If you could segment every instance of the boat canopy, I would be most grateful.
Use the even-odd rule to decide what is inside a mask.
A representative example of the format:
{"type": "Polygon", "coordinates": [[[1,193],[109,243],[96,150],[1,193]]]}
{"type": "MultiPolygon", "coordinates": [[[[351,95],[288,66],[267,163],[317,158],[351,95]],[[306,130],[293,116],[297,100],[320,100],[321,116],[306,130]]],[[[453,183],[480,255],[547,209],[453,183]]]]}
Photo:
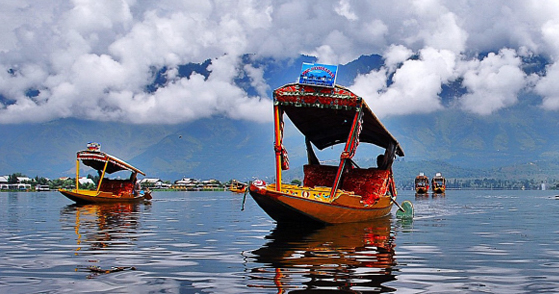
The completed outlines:
{"type": "Polygon", "coordinates": [[[346,143],[352,128],[356,112],[362,111],[362,120],[361,129],[358,140],[376,145],[385,149],[393,149],[394,153],[400,156],[404,156],[404,152],[398,142],[384,126],[361,97],[357,96],[348,89],[338,85],[331,87],[310,86],[297,83],[293,83],[282,86],[274,91],[274,102],[290,119],[306,138],[320,150],[337,144],[346,143]]]}
{"type": "Polygon", "coordinates": [[[86,150],[84,151],[79,151],[77,154],[77,159],[82,161],[86,165],[96,170],[101,171],[107,166],[105,173],[111,174],[118,171],[127,170],[135,173],[139,173],[145,176],[145,174],[140,170],[122,160],[110,155],[103,152],[97,151],[90,151],[86,150]]]}

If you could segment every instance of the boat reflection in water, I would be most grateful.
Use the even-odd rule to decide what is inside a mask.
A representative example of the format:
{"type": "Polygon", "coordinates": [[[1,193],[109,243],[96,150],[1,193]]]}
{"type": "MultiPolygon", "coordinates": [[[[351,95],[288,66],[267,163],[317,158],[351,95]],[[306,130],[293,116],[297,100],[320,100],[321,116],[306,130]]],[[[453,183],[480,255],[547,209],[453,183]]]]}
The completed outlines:
{"type": "MultiPolygon", "coordinates": [[[[67,217],[68,222],[74,221],[74,227],[76,235],[76,242],[78,246],[75,250],[77,255],[79,251],[89,250],[106,249],[110,247],[119,247],[119,245],[128,245],[134,242],[139,221],[140,209],[140,204],[136,203],[109,203],[105,204],[95,204],[77,205],[77,204],[66,206],[61,213],[63,217],[67,217]]],[[[144,205],[148,210],[150,205],[144,205]]]]}
{"type": "Polygon", "coordinates": [[[390,216],[364,223],[354,223],[330,225],[312,229],[297,228],[278,225],[266,238],[270,241],[259,249],[252,252],[255,261],[266,266],[251,269],[249,287],[260,288],[277,288],[278,293],[371,293],[393,292],[397,290],[382,284],[396,279],[392,269],[396,264],[394,246],[394,238],[391,232],[391,225],[390,216]]]}

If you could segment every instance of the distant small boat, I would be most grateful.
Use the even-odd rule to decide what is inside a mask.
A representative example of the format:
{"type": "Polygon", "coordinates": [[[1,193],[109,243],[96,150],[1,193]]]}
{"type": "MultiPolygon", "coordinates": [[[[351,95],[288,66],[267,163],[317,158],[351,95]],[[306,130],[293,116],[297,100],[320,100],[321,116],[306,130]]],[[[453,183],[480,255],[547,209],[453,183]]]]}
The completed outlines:
{"type": "Polygon", "coordinates": [[[239,193],[245,193],[247,189],[248,185],[245,183],[240,182],[236,180],[232,180],[229,190],[232,192],[239,193]]]}
{"type": "Polygon", "coordinates": [[[49,185],[41,185],[39,184],[35,186],[35,190],[38,191],[50,191],[50,189],[49,185]]]}
{"type": "Polygon", "coordinates": [[[275,183],[267,184],[261,180],[253,181],[249,188],[251,196],[268,215],[279,223],[344,223],[368,221],[389,215],[393,204],[396,204],[396,190],[393,175],[392,164],[396,156],[403,156],[404,153],[397,140],[392,136],[368,106],[363,98],[358,96],[345,87],[333,84],[337,67],[326,65],[309,65],[307,69],[303,64],[302,75],[311,72],[320,71],[319,77],[328,76],[332,84],[324,85],[324,78],[315,83],[306,83],[312,76],[305,79],[300,78],[299,82],[285,85],[274,91],[274,116],[275,183]],[[303,166],[304,177],[302,185],[282,183],[282,171],[290,168],[287,152],[282,143],[284,123],[284,113],[304,136],[307,150],[308,164],[303,166]],[[360,142],[374,144],[384,149],[384,154],[379,155],[376,167],[360,168],[352,159],[360,142]],[[345,145],[338,165],[323,165],[314,154],[313,145],[320,150],[339,144],[345,145]]]}
{"type": "Polygon", "coordinates": [[[419,173],[419,174],[415,179],[415,192],[418,194],[424,194],[428,193],[429,189],[429,180],[427,176],[426,177],[424,173],[419,173]]]}
{"type": "Polygon", "coordinates": [[[106,153],[100,152],[100,145],[96,143],[88,143],[88,149],[86,150],[77,152],[76,169],[76,189],[59,189],[59,192],[71,200],[81,204],[90,203],[125,202],[133,202],[153,199],[149,190],[143,191],[138,188],[137,174],[141,174],[145,176],[143,172],[122,160],[106,153]],[[100,179],[96,190],[85,190],[79,188],[79,164],[80,160],[86,165],[91,167],[100,173],[100,179]],[[104,178],[105,174],[110,174],[122,170],[131,172],[130,178],[125,180],[104,178]]]}
{"type": "Polygon", "coordinates": [[[441,194],[445,193],[446,189],[446,180],[442,175],[441,173],[436,173],[436,175],[432,178],[431,183],[432,190],[434,193],[441,194]]]}

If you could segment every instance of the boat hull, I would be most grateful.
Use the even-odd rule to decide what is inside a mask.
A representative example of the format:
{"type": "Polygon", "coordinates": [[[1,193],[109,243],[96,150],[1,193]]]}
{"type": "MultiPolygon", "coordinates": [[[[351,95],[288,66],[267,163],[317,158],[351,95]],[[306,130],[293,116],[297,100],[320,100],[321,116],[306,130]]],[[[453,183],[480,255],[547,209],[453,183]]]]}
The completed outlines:
{"type": "Polygon", "coordinates": [[[417,194],[424,194],[428,193],[429,189],[428,187],[416,187],[415,190],[417,194]]]}
{"type": "Polygon", "coordinates": [[[446,189],[445,187],[433,187],[433,192],[437,194],[441,194],[445,193],[446,189]]]}
{"type": "MultiPolygon", "coordinates": [[[[389,196],[383,196],[373,204],[369,205],[362,204],[360,196],[348,194],[341,192],[331,202],[314,200],[302,195],[294,195],[293,190],[289,191],[289,189],[278,191],[274,190],[275,185],[270,185],[266,187],[259,187],[251,185],[250,190],[250,194],[257,204],[272,218],[279,223],[323,223],[327,224],[361,222],[368,221],[380,218],[389,215],[391,211],[393,203],[389,196]]],[[[310,194],[317,192],[310,189],[305,190],[310,194]]]]}
{"type": "Polygon", "coordinates": [[[247,189],[247,187],[242,187],[244,188],[230,188],[230,191],[236,193],[245,193],[247,189]]]}
{"type": "Polygon", "coordinates": [[[125,197],[106,192],[92,193],[87,193],[88,191],[84,191],[84,193],[77,192],[74,190],[67,190],[61,189],[58,191],[69,199],[79,204],[104,203],[122,203],[137,202],[151,199],[151,196],[149,192],[143,195],[137,196],[133,196],[125,197]]]}

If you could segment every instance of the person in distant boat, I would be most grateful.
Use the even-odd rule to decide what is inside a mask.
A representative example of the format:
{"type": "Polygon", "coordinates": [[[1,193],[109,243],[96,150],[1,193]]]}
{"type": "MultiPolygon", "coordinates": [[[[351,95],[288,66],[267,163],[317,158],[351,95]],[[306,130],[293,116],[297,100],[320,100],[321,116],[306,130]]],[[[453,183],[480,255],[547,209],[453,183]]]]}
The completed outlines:
{"type": "Polygon", "coordinates": [[[141,185],[139,180],[136,180],[134,187],[134,191],[133,192],[135,196],[139,196],[141,192],[141,185]]]}
{"type": "Polygon", "coordinates": [[[133,190],[132,192],[134,196],[139,196],[141,188],[141,186],[139,180],[137,180],[137,173],[132,173],[130,177],[130,182],[131,182],[133,186],[133,190]]]}

